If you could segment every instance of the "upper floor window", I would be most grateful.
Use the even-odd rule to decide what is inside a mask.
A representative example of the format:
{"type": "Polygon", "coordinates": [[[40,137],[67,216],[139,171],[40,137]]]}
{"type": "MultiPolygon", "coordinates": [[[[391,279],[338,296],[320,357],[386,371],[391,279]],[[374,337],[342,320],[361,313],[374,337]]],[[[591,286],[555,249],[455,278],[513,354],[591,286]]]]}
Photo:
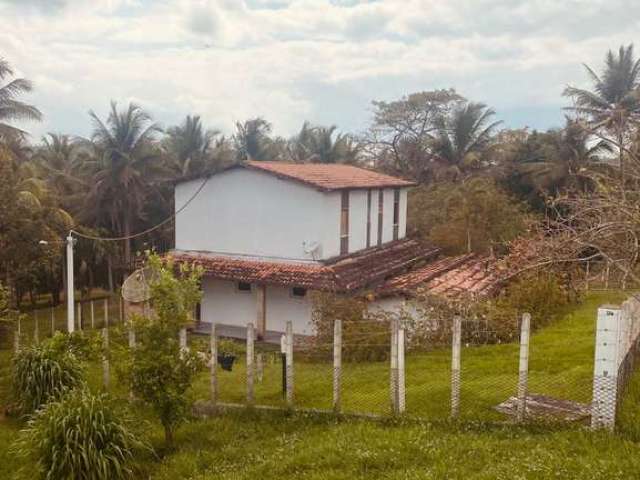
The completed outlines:
{"type": "Polygon", "coordinates": [[[400,188],[396,188],[394,191],[393,219],[393,240],[397,240],[399,235],[399,223],[400,201],[400,188]]]}
{"type": "Polygon", "coordinates": [[[378,246],[382,244],[383,224],[383,219],[384,197],[384,192],[381,188],[378,193],[378,213],[377,236],[377,244],[378,246]]]}
{"type": "Polygon", "coordinates": [[[307,290],[306,288],[302,287],[293,287],[291,290],[291,295],[294,297],[302,298],[306,296],[307,290]]]}
{"type": "Polygon", "coordinates": [[[247,282],[240,281],[238,282],[237,283],[237,291],[242,292],[251,292],[252,288],[251,287],[251,283],[247,282]]]}
{"type": "Polygon", "coordinates": [[[366,246],[367,248],[371,246],[371,209],[372,195],[372,191],[369,189],[367,192],[367,209],[366,232],[366,246]]]}
{"type": "Polygon", "coordinates": [[[349,190],[343,190],[341,196],[341,210],[340,233],[340,254],[344,254],[348,253],[349,243],[349,190]]]}

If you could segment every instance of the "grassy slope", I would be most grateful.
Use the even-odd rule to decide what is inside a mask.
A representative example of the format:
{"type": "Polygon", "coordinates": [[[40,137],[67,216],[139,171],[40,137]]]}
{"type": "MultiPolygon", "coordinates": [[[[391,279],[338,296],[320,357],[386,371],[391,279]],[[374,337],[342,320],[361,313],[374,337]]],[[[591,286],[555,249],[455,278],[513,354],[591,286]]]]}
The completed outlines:
{"type": "MultiPolygon", "coordinates": [[[[557,429],[538,427],[521,428],[468,422],[457,425],[442,423],[425,424],[407,423],[403,424],[332,420],[300,415],[235,413],[208,420],[189,423],[178,432],[178,451],[164,457],[160,463],[149,458],[142,461],[140,478],[163,480],[182,478],[202,479],[229,478],[469,478],[478,479],[509,478],[635,478],[640,470],[640,446],[620,436],[590,433],[577,427],[557,429]]],[[[591,297],[556,325],[537,334],[532,343],[532,390],[582,399],[592,371],[593,329],[597,304],[620,299],[598,295],[591,297]],[[547,360],[552,355],[560,360],[552,363],[547,360]]],[[[463,374],[468,380],[462,397],[472,412],[490,412],[490,406],[510,392],[515,380],[512,367],[517,364],[517,347],[512,345],[463,349],[463,374]]],[[[448,376],[441,371],[449,361],[448,353],[437,352],[413,358],[407,363],[408,407],[441,418],[447,412],[448,376]]],[[[330,376],[324,367],[313,367],[305,374],[304,366],[297,364],[297,399],[301,404],[322,406],[328,402],[330,376]]],[[[355,409],[377,406],[384,411],[387,401],[386,378],[379,375],[387,366],[381,364],[356,373],[361,366],[354,366],[346,381],[354,385],[369,376],[375,378],[375,387],[366,389],[362,383],[363,394],[346,402],[355,409]]],[[[623,408],[621,429],[629,438],[640,440],[636,419],[640,421],[640,374],[636,374],[623,408]]],[[[14,478],[20,461],[7,452],[20,424],[3,420],[0,424],[0,478],[14,478]]],[[[235,374],[220,375],[224,396],[229,400],[242,400],[244,387],[241,368],[234,368],[235,374]]],[[[259,398],[279,402],[279,376],[266,370],[264,382],[259,385],[259,398]]],[[[3,381],[0,385],[0,396],[5,394],[8,356],[4,353],[0,358],[3,381]]],[[[157,447],[161,444],[161,432],[150,418],[150,437],[157,447]]],[[[196,396],[206,396],[206,379],[204,375],[196,389],[196,396]]],[[[136,417],[147,418],[147,412],[139,411],[136,417]]]]}

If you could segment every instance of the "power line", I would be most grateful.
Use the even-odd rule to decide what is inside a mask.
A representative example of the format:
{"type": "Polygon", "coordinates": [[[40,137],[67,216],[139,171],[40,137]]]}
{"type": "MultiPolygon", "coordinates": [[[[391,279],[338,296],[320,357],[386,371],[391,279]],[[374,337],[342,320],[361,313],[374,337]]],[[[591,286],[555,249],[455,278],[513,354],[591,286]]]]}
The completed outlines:
{"type": "Polygon", "coordinates": [[[101,237],[84,234],[75,230],[69,232],[81,237],[92,240],[105,241],[121,241],[136,238],[147,234],[158,229],[171,221],[189,205],[197,196],[202,190],[211,177],[207,176],[199,187],[187,201],[186,203],[167,218],[161,222],[141,232],[132,235],[120,237],[101,237]]]}

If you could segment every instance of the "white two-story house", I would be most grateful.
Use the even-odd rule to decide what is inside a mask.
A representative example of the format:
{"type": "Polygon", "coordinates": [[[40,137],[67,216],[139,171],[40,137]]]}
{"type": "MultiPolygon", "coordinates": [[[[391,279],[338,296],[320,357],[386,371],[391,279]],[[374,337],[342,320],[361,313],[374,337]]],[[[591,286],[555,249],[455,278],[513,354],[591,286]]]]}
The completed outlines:
{"type": "Polygon", "coordinates": [[[199,315],[199,321],[243,328],[250,322],[256,326],[259,335],[284,331],[287,322],[292,321],[295,334],[311,334],[313,330],[310,291],[317,290],[352,295],[364,292],[375,292],[376,302],[388,309],[403,300],[416,285],[432,282],[434,288],[447,289],[435,281],[445,275],[456,276],[461,265],[469,266],[470,256],[438,260],[439,249],[407,238],[407,193],[414,183],[354,166],[331,164],[295,164],[280,162],[246,162],[208,176],[178,183],[175,188],[175,205],[180,211],[176,218],[175,249],[170,255],[178,262],[196,263],[204,267],[203,294],[199,315]]]}

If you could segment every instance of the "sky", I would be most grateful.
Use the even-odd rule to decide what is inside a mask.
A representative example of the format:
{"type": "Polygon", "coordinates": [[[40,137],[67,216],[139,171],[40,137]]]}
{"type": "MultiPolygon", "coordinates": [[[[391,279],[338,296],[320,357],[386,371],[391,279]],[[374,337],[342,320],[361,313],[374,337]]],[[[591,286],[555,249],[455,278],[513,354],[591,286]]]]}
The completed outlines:
{"type": "Polygon", "coordinates": [[[640,31],[640,1],[632,0],[107,0],[0,0],[0,56],[9,61],[19,75],[33,80],[35,91],[23,98],[43,110],[43,122],[23,124],[36,140],[48,132],[89,136],[92,127],[88,113],[91,109],[104,118],[112,99],[122,106],[132,101],[140,105],[163,127],[178,124],[188,114],[200,114],[206,126],[232,134],[235,122],[261,115],[272,123],[276,135],[293,136],[305,120],[322,125],[336,125],[340,131],[363,132],[371,122],[373,100],[391,101],[413,92],[453,87],[466,98],[489,104],[506,127],[543,129],[561,126],[568,101],[561,94],[566,85],[589,86],[582,62],[600,70],[606,51],[635,41],[640,31]]]}

